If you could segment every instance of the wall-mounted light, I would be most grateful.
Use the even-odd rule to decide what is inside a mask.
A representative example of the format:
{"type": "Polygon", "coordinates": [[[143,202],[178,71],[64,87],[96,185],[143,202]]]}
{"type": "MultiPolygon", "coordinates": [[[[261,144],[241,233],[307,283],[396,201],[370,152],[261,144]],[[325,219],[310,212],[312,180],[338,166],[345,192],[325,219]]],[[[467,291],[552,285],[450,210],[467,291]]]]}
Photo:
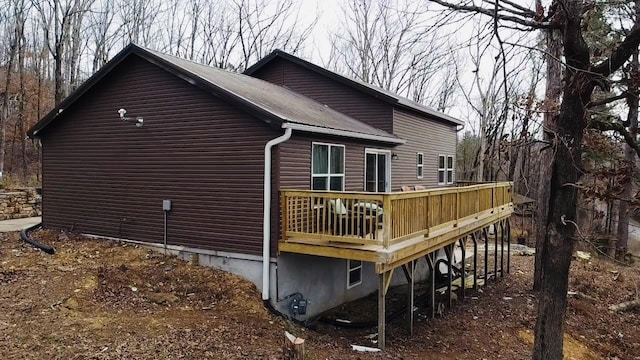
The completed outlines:
{"type": "MultiPolygon", "coordinates": [[[[126,122],[133,119],[134,118],[128,117],[126,116],[127,110],[123,108],[121,108],[116,112],[118,112],[120,119],[126,122]]],[[[135,120],[135,126],[139,128],[143,126],[144,125],[144,121],[143,117],[136,117],[135,120]]]]}
{"type": "Polygon", "coordinates": [[[392,152],[391,159],[394,160],[398,160],[398,154],[394,152],[393,154],[392,152]]]}

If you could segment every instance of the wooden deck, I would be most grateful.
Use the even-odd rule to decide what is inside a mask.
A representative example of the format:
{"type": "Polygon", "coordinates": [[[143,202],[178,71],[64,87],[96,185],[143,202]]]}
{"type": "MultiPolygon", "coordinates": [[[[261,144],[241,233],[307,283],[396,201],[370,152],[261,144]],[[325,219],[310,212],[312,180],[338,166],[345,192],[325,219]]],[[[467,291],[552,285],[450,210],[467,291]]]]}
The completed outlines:
{"type": "Polygon", "coordinates": [[[513,213],[513,183],[502,182],[394,193],[336,192],[297,190],[281,190],[282,239],[278,243],[278,251],[372,262],[376,264],[376,272],[381,274],[453,243],[459,239],[508,217],[513,213]]]}

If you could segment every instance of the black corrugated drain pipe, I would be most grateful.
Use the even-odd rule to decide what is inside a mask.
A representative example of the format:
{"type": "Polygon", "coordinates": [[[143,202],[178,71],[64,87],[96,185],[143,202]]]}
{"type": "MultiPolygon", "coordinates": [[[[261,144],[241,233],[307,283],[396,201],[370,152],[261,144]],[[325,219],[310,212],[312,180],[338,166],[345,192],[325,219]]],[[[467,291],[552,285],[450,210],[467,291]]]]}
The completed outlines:
{"type": "Polygon", "coordinates": [[[29,236],[30,232],[42,227],[42,223],[38,223],[21,231],[21,237],[24,241],[37,248],[49,254],[55,254],[55,249],[47,245],[34,240],[29,236]]]}

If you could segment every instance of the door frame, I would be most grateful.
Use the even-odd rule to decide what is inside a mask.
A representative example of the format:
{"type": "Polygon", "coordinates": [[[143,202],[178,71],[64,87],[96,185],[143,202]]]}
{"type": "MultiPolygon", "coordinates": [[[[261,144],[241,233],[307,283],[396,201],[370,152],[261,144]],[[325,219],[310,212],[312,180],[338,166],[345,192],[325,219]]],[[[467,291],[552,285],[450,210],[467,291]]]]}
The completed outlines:
{"type": "MultiPolygon", "coordinates": [[[[375,154],[377,155],[382,153],[386,155],[386,163],[387,167],[385,176],[386,176],[388,180],[386,183],[386,188],[384,192],[391,192],[392,185],[391,182],[391,158],[392,152],[391,150],[372,148],[365,148],[364,154],[363,167],[363,190],[366,191],[366,176],[367,154],[375,154]]],[[[377,168],[378,166],[376,160],[376,169],[375,173],[378,174],[377,168]]],[[[378,182],[376,178],[376,184],[378,182]]]]}

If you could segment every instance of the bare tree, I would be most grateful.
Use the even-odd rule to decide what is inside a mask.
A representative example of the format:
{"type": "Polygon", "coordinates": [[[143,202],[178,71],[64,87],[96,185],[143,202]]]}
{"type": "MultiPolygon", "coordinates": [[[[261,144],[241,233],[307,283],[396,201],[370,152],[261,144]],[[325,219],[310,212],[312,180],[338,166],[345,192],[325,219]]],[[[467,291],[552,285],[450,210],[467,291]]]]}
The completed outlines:
{"type": "Polygon", "coordinates": [[[304,43],[309,36],[318,18],[306,25],[302,24],[300,20],[300,7],[292,0],[278,0],[274,2],[269,0],[233,0],[233,4],[237,23],[236,33],[242,57],[235,69],[243,70],[253,62],[265,56],[269,52],[277,48],[294,53],[300,51],[304,43]]]}
{"type": "Polygon", "coordinates": [[[116,13],[114,9],[114,4],[112,0],[102,0],[94,3],[96,5],[93,10],[89,14],[89,41],[93,44],[92,71],[95,72],[104,65],[108,61],[110,53],[116,44],[119,36],[122,36],[121,32],[123,25],[116,25],[116,13]]]}
{"type": "MultiPolygon", "coordinates": [[[[624,159],[629,169],[629,175],[623,185],[622,199],[619,206],[619,214],[617,231],[616,258],[623,259],[627,252],[628,246],[630,214],[630,203],[632,200],[633,182],[632,182],[636,153],[634,148],[628,144],[625,144],[624,153],[624,159]]],[[[628,108],[627,121],[630,136],[634,139],[637,139],[638,127],[638,111],[640,104],[638,97],[640,94],[640,71],[639,50],[635,49],[627,70],[628,76],[627,75],[628,86],[625,95],[626,104],[628,108]]],[[[640,22],[640,2],[636,1],[630,17],[635,22],[640,22]]]]}
{"type": "Polygon", "coordinates": [[[561,360],[563,356],[564,315],[566,309],[569,272],[577,226],[576,214],[578,191],[576,186],[581,174],[582,160],[582,139],[584,130],[589,126],[605,131],[612,130],[620,132],[630,146],[640,152],[636,141],[625,128],[614,122],[593,124],[587,121],[588,110],[595,86],[603,87],[609,77],[625,63],[637,49],[640,43],[640,20],[636,19],[631,28],[626,30],[623,39],[614,45],[602,61],[593,62],[589,47],[584,39],[582,15],[586,9],[587,4],[580,0],[554,0],[547,12],[541,7],[535,11],[511,2],[488,2],[489,8],[461,3],[451,3],[441,0],[431,0],[454,11],[468,12],[490,16],[494,24],[505,23],[511,28],[532,29],[558,29],[562,36],[562,54],[564,58],[563,66],[565,71],[562,86],[562,97],[557,115],[551,118],[545,129],[551,138],[550,145],[553,149],[547,217],[541,220],[545,229],[542,248],[541,261],[542,274],[535,334],[533,359],[561,360]]]}
{"type": "Polygon", "coordinates": [[[5,67],[5,82],[4,91],[2,95],[2,100],[0,118],[0,180],[3,180],[5,163],[6,145],[6,128],[8,120],[10,116],[11,104],[10,106],[11,96],[11,85],[14,63],[18,46],[19,37],[16,24],[17,21],[12,13],[13,7],[8,6],[3,14],[7,28],[5,30],[8,40],[9,48],[6,55],[8,56],[5,67]]]}
{"type": "MultiPolygon", "coordinates": [[[[421,4],[403,1],[397,2],[388,1],[354,0],[348,2],[343,9],[344,17],[339,28],[331,34],[331,55],[325,62],[325,66],[354,78],[409,97],[416,101],[437,104],[441,99],[437,95],[430,99],[432,84],[439,70],[451,68],[454,59],[442,39],[433,34],[434,24],[429,23],[421,4]]],[[[442,90],[446,93],[445,98],[451,93],[453,86],[446,86],[442,90]]]]}
{"type": "Polygon", "coordinates": [[[144,46],[150,46],[154,45],[154,41],[158,41],[158,30],[156,26],[156,22],[160,14],[160,8],[161,4],[152,0],[120,0],[118,3],[119,14],[120,20],[124,26],[125,38],[126,43],[133,43],[144,46]]]}
{"type": "Polygon", "coordinates": [[[80,34],[84,16],[88,12],[93,0],[53,0],[49,1],[41,0],[32,0],[32,4],[38,13],[41,23],[46,45],[54,61],[55,100],[56,104],[62,101],[67,93],[67,80],[73,80],[75,83],[75,71],[79,57],[80,45],[80,34]],[[64,74],[64,59],[70,60],[70,65],[67,69],[68,74],[64,74]]]}

